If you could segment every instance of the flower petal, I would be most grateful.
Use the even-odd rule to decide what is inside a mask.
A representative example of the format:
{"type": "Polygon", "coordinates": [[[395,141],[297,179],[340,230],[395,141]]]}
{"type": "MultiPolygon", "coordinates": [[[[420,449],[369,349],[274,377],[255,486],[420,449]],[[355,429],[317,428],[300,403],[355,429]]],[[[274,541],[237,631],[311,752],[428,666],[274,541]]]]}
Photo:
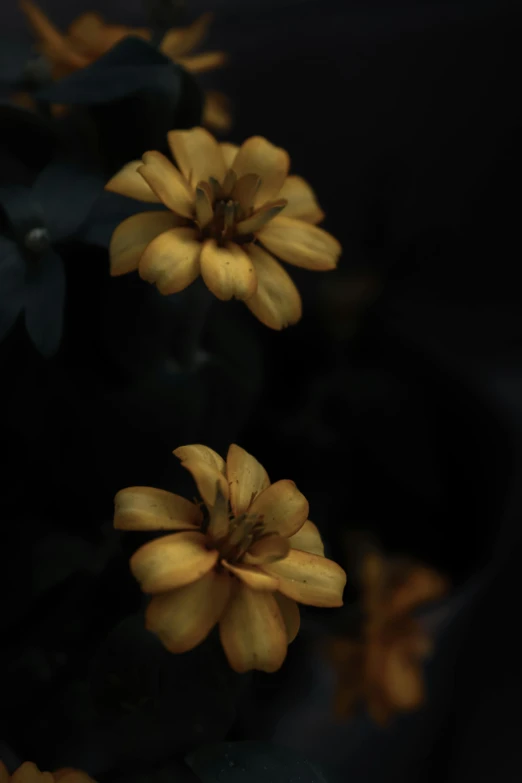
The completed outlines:
{"type": "MultiPolygon", "coordinates": [[[[96,783],[86,772],[72,768],[61,768],[61,769],[54,771],[52,775],[52,780],[56,783],[96,783]]],[[[44,781],[40,782],[44,783],[44,781]]]]}
{"type": "Polygon", "coordinates": [[[185,530],[199,527],[203,519],[202,513],[199,507],[185,498],[161,489],[146,487],[131,487],[119,491],[115,497],[115,505],[114,528],[125,530],[185,530]]]}
{"type": "Polygon", "coordinates": [[[253,262],[258,283],[256,292],[245,303],[256,318],[269,328],[280,330],[299,321],[302,315],[302,304],[300,295],[293,281],[284,268],[268,253],[258,245],[251,244],[246,251],[253,262]]]}
{"type": "Polygon", "coordinates": [[[209,12],[199,17],[187,27],[178,27],[168,30],[161,42],[160,51],[173,59],[175,59],[188,53],[197,47],[203,42],[213,18],[213,14],[209,12]]]}
{"type": "Polygon", "coordinates": [[[163,592],[192,583],[210,571],[218,560],[219,554],[216,550],[210,550],[206,548],[207,538],[202,533],[190,531],[172,534],[148,542],[135,552],[130,561],[131,570],[135,577],[140,583],[143,593],[154,593],[163,592]]]}
{"type": "Polygon", "coordinates": [[[249,217],[236,224],[236,230],[238,234],[245,235],[258,232],[257,231],[263,226],[279,214],[286,206],[286,201],[283,199],[276,199],[278,200],[266,202],[261,206],[249,217]]]}
{"type": "Polygon", "coordinates": [[[291,175],[287,177],[279,194],[279,198],[285,198],[288,203],[284,211],[284,216],[299,219],[309,223],[316,224],[320,222],[324,219],[324,213],[317,202],[315,194],[311,187],[301,176],[291,175]]]}
{"type": "Polygon", "coordinates": [[[225,560],[222,560],[222,565],[229,571],[240,579],[245,585],[254,590],[264,590],[273,591],[278,589],[278,579],[262,571],[254,565],[237,564],[235,565],[229,563],[225,560]]]}
{"type": "Polygon", "coordinates": [[[343,605],[342,596],[343,590],[346,583],[346,575],[343,569],[334,562],[323,557],[298,550],[292,549],[285,559],[261,566],[264,571],[280,578],[279,591],[283,594],[301,603],[319,607],[338,607],[343,605]]]}
{"type": "Polygon", "coordinates": [[[291,480],[281,480],[271,485],[255,498],[249,509],[249,514],[262,516],[265,533],[273,532],[283,536],[289,537],[298,531],[307,519],[309,508],[308,501],[291,480]]]}
{"type": "Polygon", "coordinates": [[[225,177],[226,169],[219,143],[207,130],[201,127],[196,127],[189,130],[180,131],[176,130],[171,131],[167,134],[169,146],[176,161],[187,182],[194,188],[201,181],[208,182],[211,177],[222,183],[225,177]]]}
{"type": "Polygon", "coordinates": [[[209,447],[199,444],[189,444],[191,445],[181,446],[174,450],[173,454],[183,462],[186,461],[200,460],[212,466],[221,473],[225,474],[226,465],[225,461],[219,454],[209,447]]]}
{"type": "Polygon", "coordinates": [[[143,156],[143,165],[137,170],[165,206],[183,217],[191,218],[194,213],[193,195],[182,175],[166,156],[157,151],[148,151],[143,156]]]}
{"type": "Polygon", "coordinates": [[[233,670],[240,673],[255,669],[267,672],[273,672],[280,668],[286,656],[287,650],[287,642],[285,626],[276,599],[272,593],[264,591],[256,591],[242,585],[238,585],[220,621],[220,638],[229,663],[233,670]]]}
{"type": "Polygon", "coordinates": [[[230,108],[230,102],[226,96],[217,91],[206,91],[204,95],[204,99],[202,121],[204,125],[216,131],[226,132],[229,131],[232,125],[232,114],[230,108]]]}
{"type": "Polygon", "coordinates": [[[0,760],[0,783],[10,783],[10,775],[5,765],[1,759],[0,760]]]}
{"type": "Polygon", "coordinates": [[[191,228],[183,227],[169,230],[164,232],[158,236],[147,246],[140,259],[138,269],[141,278],[156,285],[162,295],[169,295],[184,290],[199,276],[200,270],[199,261],[202,247],[197,238],[197,232],[191,228]]]}
{"type": "Polygon", "coordinates": [[[289,538],[289,542],[292,548],[311,553],[324,557],[324,546],[318,529],[313,522],[307,520],[299,530],[289,538]]]}
{"type": "Polygon", "coordinates": [[[282,559],[287,556],[291,548],[289,539],[275,533],[266,535],[261,538],[253,544],[246,553],[243,559],[246,564],[254,565],[272,562],[282,559]]]}
{"type": "Polygon", "coordinates": [[[11,783],[53,783],[53,775],[49,772],[41,772],[33,762],[26,761],[17,769],[11,777],[11,783]]]}
{"type": "Polygon", "coordinates": [[[296,638],[300,627],[300,613],[298,605],[294,600],[288,598],[278,591],[274,595],[276,599],[285,625],[287,636],[287,642],[290,643],[296,638]]]}
{"type": "Polygon", "coordinates": [[[257,237],[268,250],[283,260],[296,266],[319,271],[327,271],[335,268],[342,250],[341,245],[334,237],[322,229],[300,220],[281,215],[274,218],[257,232],[257,237]]]}
{"type": "Polygon", "coordinates": [[[164,232],[177,226],[185,220],[169,211],[139,213],[131,216],[118,225],[113,233],[109,247],[110,261],[110,272],[112,276],[122,275],[137,269],[142,255],[151,241],[164,232]]]}
{"type": "Polygon", "coordinates": [[[290,159],[288,154],[284,149],[277,147],[261,136],[255,136],[246,140],[240,148],[234,162],[233,167],[238,179],[247,174],[257,174],[261,179],[261,185],[256,195],[255,206],[259,206],[272,199],[276,198],[286,179],[290,165],[290,159]]]}
{"type": "Polygon", "coordinates": [[[239,146],[228,142],[221,142],[220,147],[225,164],[226,168],[229,169],[233,168],[233,165],[240,148],[239,146]]]}
{"type": "Polygon", "coordinates": [[[146,628],[157,635],[167,649],[173,653],[182,653],[194,648],[204,640],[221,617],[229,598],[232,581],[229,575],[212,570],[200,579],[188,585],[152,598],[146,612],[146,628]]]}
{"type": "Polygon", "coordinates": [[[223,474],[211,465],[200,460],[184,460],[181,465],[188,470],[192,475],[195,481],[201,496],[208,508],[212,508],[216,500],[217,487],[219,486],[222,494],[226,500],[229,496],[227,479],[223,474]]]}
{"type": "Polygon", "coordinates": [[[176,62],[180,65],[187,71],[192,74],[198,74],[207,72],[213,70],[222,66],[226,63],[228,58],[226,53],[222,51],[209,51],[193,55],[176,58],[176,62]]]}
{"type": "Polygon", "coordinates": [[[230,243],[223,247],[218,246],[212,238],[204,243],[201,255],[201,272],[204,282],[212,293],[219,299],[225,301],[234,298],[245,300],[254,294],[257,286],[257,280],[252,262],[247,254],[236,244],[230,243]]]}
{"type": "Polygon", "coordinates": [[[138,200],[151,203],[161,203],[161,200],[152,189],[144,178],[137,170],[143,165],[143,160],[134,160],[124,165],[109,181],[105,186],[105,190],[138,200]]]}
{"type": "Polygon", "coordinates": [[[245,512],[249,507],[254,497],[258,495],[270,485],[270,480],[264,467],[252,455],[236,444],[231,444],[227,453],[226,470],[230,493],[230,501],[233,512],[237,516],[245,512]]]}
{"type": "Polygon", "coordinates": [[[60,76],[85,67],[89,64],[89,60],[74,49],[67,40],[37,5],[29,0],[20,0],[19,4],[29,23],[35,36],[38,40],[40,51],[52,64],[60,69],[60,76]]]}
{"type": "MultiPolygon", "coordinates": [[[[392,644],[387,651],[381,664],[380,675],[382,679],[382,686],[387,698],[393,707],[400,710],[411,710],[420,706],[424,698],[424,683],[419,663],[411,660],[400,644],[392,644]]],[[[379,676],[379,672],[375,671],[374,675],[379,676]]]]}

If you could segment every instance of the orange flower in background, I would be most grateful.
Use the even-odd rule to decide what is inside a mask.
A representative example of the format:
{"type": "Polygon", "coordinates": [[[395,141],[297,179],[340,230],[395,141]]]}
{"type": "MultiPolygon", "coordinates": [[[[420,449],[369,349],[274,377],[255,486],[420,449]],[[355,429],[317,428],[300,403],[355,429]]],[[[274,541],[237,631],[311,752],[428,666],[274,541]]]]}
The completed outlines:
{"type": "MultiPolygon", "coordinates": [[[[37,5],[30,0],[20,0],[20,5],[38,42],[39,51],[50,64],[53,79],[60,79],[92,63],[125,38],[131,36],[151,41],[152,31],[147,28],[133,28],[126,26],[106,23],[102,16],[94,12],[85,13],[72,22],[65,34],[61,33],[37,5]]],[[[208,13],[201,16],[190,25],[183,28],[173,28],[166,33],[160,45],[160,51],[192,74],[199,74],[222,66],[226,61],[226,53],[219,51],[189,54],[201,44],[209,28],[213,15],[208,13]]],[[[230,129],[231,121],[228,99],[219,92],[209,91],[204,96],[203,123],[217,130],[224,131],[230,129]]]]}
{"type": "Polygon", "coordinates": [[[53,773],[40,771],[34,763],[30,762],[25,762],[10,776],[8,770],[0,759],[0,783],[95,783],[95,781],[84,772],[70,768],[63,768],[53,773]]]}
{"type": "Polygon", "coordinates": [[[111,275],[121,275],[137,269],[144,280],[155,284],[161,293],[166,295],[182,291],[200,275],[211,292],[220,300],[241,299],[258,319],[268,327],[278,329],[297,322],[302,314],[301,298],[292,280],[274,256],[295,266],[321,271],[335,269],[342,248],[334,237],[316,225],[324,216],[309,185],[301,177],[288,175],[290,164],[288,153],[261,137],[250,137],[240,147],[227,143],[220,143],[205,129],[197,127],[186,131],[171,131],[168,135],[169,146],[178,168],[159,151],[146,152],[142,159],[129,163],[106,184],[107,190],[140,200],[164,205],[169,211],[139,213],[130,217],[116,228],[110,245],[111,275]]]}
{"type": "Polygon", "coordinates": [[[146,627],[158,636],[167,649],[174,653],[183,653],[199,645],[218,623],[222,645],[231,667],[239,673],[254,669],[272,672],[280,668],[286,656],[288,644],[296,637],[300,623],[298,602],[319,607],[341,607],[346,576],[342,568],[324,557],[323,545],[317,527],[308,518],[308,502],[291,480],[281,480],[272,484],[263,466],[242,448],[232,444],[225,459],[203,444],[179,447],[174,453],[194,478],[205,507],[166,491],[145,487],[132,487],[120,491],[115,498],[115,525],[117,529],[151,531],[163,530],[178,531],[146,543],[131,558],[131,569],[145,593],[153,594],[146,613],[146,627]]]}
{"type": "Polygon", "coordinates": [[[424,700],[423,662],[432,650],[431,639],[413,614],[422,604],[442,598],[448,588],[446,580],[433,570],[400,560],[388,560],[373,551],[365,557],[362,570],[363,605],[366,617],[361,641],[343,638],[333,639],[327,648],[338,675],[335,708],[338,717],[350,716],[359,704],[364,704],[373,720],[380,724],[386,724],[394,713],[411,711],[420,707],[424,700]]]}

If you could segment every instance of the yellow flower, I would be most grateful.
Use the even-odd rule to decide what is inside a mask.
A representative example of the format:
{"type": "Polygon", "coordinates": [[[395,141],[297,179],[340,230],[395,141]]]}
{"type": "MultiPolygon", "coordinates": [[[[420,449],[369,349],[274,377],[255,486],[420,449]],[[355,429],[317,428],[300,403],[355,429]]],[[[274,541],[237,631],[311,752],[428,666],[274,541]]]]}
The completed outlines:
{"type": "Polygon", "coordinates": [[[371,717],[379,724],[386,724],[395,712],[405,712],[417,709],[424,700],[423,662],[432,649],[431,638],[412,614],[420,605],[440,598],[447,590],[446,580],[433,570],[403,561],[386,560],[374,551],[365,558],[362,571],[363,593],[363,606],[366,617],[362,639],[358,641],[342,638],[334,639],[329,646],[329,656],[337,670],[339,679],[335,706],[338,717],[350,715],[359,703],[365,703],[371,717]]]}
{"type": "Polygon", "coordinates": [[[10,776],[7,769],[0,759],[0,783],[96,783],[87,774],[81,771],[70,768],[63,768],[53,773],[49,772],[41,772],[35,764],[31,762],[25,762],[10,776]]]}
{"type": "Polygon", "coordinates": [[[243,300],[255,316],[268,327],[280,329],[299,320],[302,313],[301,298],[290,277],[272,254],[295,266],[321,271],[334,269],[342,249],[336,239],[316,225],[324,216],[309,185],[299,176],[288,176],[290,162],[288,153],[261,137],[250,137],[240,147],[227,143],[219,143],[207,130],[197,127],[190,130],[168,132],[168,143],[179,168],[160,152],[148,151],[141,160],[129,162],[106,185],[107,190],[148,202],[162,204],[170,211],[138,213],[116,227],[110,246],[111,275],[120,275],[137,269],[143,279],[155,284],[165,296],[183,290],[201,274],[206,285],[218,299],[227,300],[234,297],[243,300]]]}
{"type": "MultiPolygon", "coordinates": [[[[89,65],[107,52],[123,39],[130,36],[137,37],[150,42],[153,32],[147,28],[133,28],[123,25],[109,24],[96,12],[84,13],[72,22],[66,34],[62,34],[32,0],[20,0],[20,5],[39,43],[40,52],[51,65],[53,79],[59,79],[89,65]]],[[[213,17],[209,12],[202,15],[186,28],[173,28],[166,33],[160,45],[160,51],[191,73],[197,74],[212,70],[224,64],[227,58],[224,52],[218,51],[190,54],[203,41],[213,17]]],[[[203,123],[217,130],[229,130],[231,119],[226,96],[211,90],[204,96],[203,123]]]]}
{"type": "Polygon", "coordinates": [[[153,594],[146,615],[146,625],[172,653],[183,653],[200,644],[218,622],[221,641],[231,667],[239,673],[254,669],[273,672],[281,666],[286,656],[287,646],[297,635],[300,622],[297,602],[320,607],[341,607],[346,575],[340,566],[324,557],[323,545],[317,527],[308,518],[308,502],[291,480],[281,480],[271,484],[265,469],[255,458],[234,443],[229,449],[226,462],[213,450],[201,444],[179,447],[174,453],[193,476],[206,508],[206,512],[198,505],[166,491],[145,487],[132,487],[120,491],[115,498],[115,528],[127,530],[162,530],[179,531],[144,544],[131,558],[131,569],[145,593],[153,594]]]}

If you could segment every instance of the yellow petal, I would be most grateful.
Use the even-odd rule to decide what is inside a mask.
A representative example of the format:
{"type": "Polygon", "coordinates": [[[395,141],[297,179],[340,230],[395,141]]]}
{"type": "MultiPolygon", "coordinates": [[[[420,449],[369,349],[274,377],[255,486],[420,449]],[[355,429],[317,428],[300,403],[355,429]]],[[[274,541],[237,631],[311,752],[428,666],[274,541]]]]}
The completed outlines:
{"type": "Polygon", "coordinates": [[[252,262],[247,254],[237,245],[233,243],[228,243],[223,247],[218,246],[212,238],[204,243],[200,260],[202,277],[209,290],[219,299],[225,301],[234,298],[245,300],[254,294],[257,286],[257,280],[252,262]]]}
{"type": "Polygon", "coordinates": [[[207,33],[213,18],[213,13],[206,13],[197,18],[190,26],[178,28],[180,27],[169,29],[161,42],[160,51],[169,57],[175,59],[188,53],[200,45],[207,33]]]}
{"type": "Polygon", "coordinates": [[[290,643],[296,638],[300,627],[300,613],[298,605],[294,600],[288,598],[278,591],[274,595],[276,599],[285,625],[287,636],[287,642],[290,643]]]}
{"type": "Polygon", "coordinates": [[[299,321],[302,315],[302,304],[300,295],[293,281],[284,268],[268,253],[258,245],[250,244],[247,250],[249,256],[253,261],[258,283],[256,293],[245,302],[247,306],[256,318],[269,328],[280,330],[299,321]]]}
{"type": "Polygon", "coordinates": [[[239,146],[228,142],[224,142],[220,144],[220,148],[222,153],[226,168],[230,169],[235,167],[233,165],[238,152],[240,148],[239,146]]]}
{"type": "Polygon", "coordinates": [[[274,533],[263,536],[253,544],[246,553],[242,562],[253,565],[274,562],[287,556],[291,548],[289,539],[274,533]]]}
{"type": "Polygon", "coordinates": [[[279,198],[283,198],[287,200],[287,205],[284,211],[284,216],[299,219],[314,224],[321,222],[324,218],[324,213],[318,203],[314,192],[308,183],[301,177],[295,175],[291,175],[287,177],[279,194],[279,198]]]}
{"type": "Polygon", "coordinates": [[[226,171],[225,165],[219,144],[213,136],[205,129],[201,127],[195,127],[189,130],[174,130],[167,133],[169,146],[176,161],[187,182],[194,188],[201,181],[207,182],[212,177],[222,184],[226,171]]]}
{"type": "Polygon", "coordinates": [[[212,541],[219,541],[225,537],[229,531],[230,525],[230,514],[229,510],[228,499],[220,490],[220,483],[216,482],[216,496],[213,504],[209,511],[209,516],[207,534],[212,541]]]}
{"type": "Polygon", "coordinates": [[[95,50],[99,48],[100,39],[106,26],[103,18],[97,12],[87,12],[82,14],[71,22],[67,31],[68,38],[74,42],[81,44],[95,50]]]}
{"type": "Polygon", "coordinates": [[[206,549],[207,538],[201,533],[197,532],[180,532],[156,539],[147,543],[135,552],[130,561],[131,571],[140,584],[144,593],[156,593],[163,592],[192,583],[206,574],[214,567],[219,555],[217,551],[206,549]]]}
{"type": "Polygon", "coordinates": [[[395,708],[402,710],[411,710],[420,706],[424,697],[424,685],[420,667],[418,663],[414,663],[404,654],[400,645],[392,645],[385,657],[382,684],[388,699],[395,708]]]}
{"type": "Polygon", "coordinates": [[[308,501],[291,480],[281,480],[271,485],[255,498],[249,509],[249,514],[262,516],[265,533],[273,532],[283,536],[289,537],[298,531],[307,519],[309,508],[308,501]]]}
{"type": "Polygon", "coordinates": [[[283,260],[296,266],[319,271],[327,271],[335,268],[342,250],[338,241],[331,235],[322,229],[300,220],[281,215],[274,218],[257,232],[257,238],[268,250],[283,260]]]}
{"type": "Polygon", "coordinates": [[[202,461],[212,466],[221,473],[225,474],[226,462],[217,452],[206,446],[199,444],[189,444],[191,445],[181,446],[174,450],[173,454],[183,462],[188,460],[193,461],[202,461]]]}
{"type": "Polygon", "coordinates": [[[226,96],[219,92],[215,91],[207,91],[204,95],[204,99],[202,121],[203,125],[216,131],[225,132],[229,131],[233,123],[230,107],[230,102],[226,96]]]}
{"type": "Polygon", "coordinates": [[[192,649],[204,640],[219,620],[229,599],[231,580],[227,574],[212,570],[196,582],[152,598],[146,612],[146,628],[157,635],[167,649],[173,653],[182,653],[192,649]]]}
{"type": "Polygon", "coordinates": [[[119,491],[115,497],[115,505],[114,528],[125,530],[184,530],[199,527],[204,518],[199,507],[185,498],[164,490],[148,487],[131,487],[119,491]]]}
{"type": "Polygon", "coordinates": [[[105,190],[138,200],[151,203],[161,203],[161,200],[152,189],[144,178],[137,170],[143,165],[143,160],[134,160],[124,165],[109,181],[105,186],[105,190]]]}
{"type": "Polygon", "coordinates": [[[307,520],[299,530],[289,538],[289,542],[292,548],[311,553],[324,557],[324,546],[318,529],[313,522],[307,520]]]}
{"type": "Polygon", "coordinates": [[[86,773],[80,770],[69,768],[64,768],[54,772],[51,779],[56,783],[95,783],[95,781],[86,773]]]}
{"type": "Polygon", "coordinates": [[[242,564],[230,564],[224,559],[221,564],[242,582],[250,588],[254,590],[264,590],[273,591],[278,589],[278,579],[262,571],[254,565],[242,564]]]}
{"type": "Polygon", "coordinates": [[[54,63],[58,62],[65,67],[64,73],[80,69],[89,64],[88,59],[75,51],[62,34],[36,4],[28,0],[20,0],[19,4],[39,42],[41,51],[54,63]]]}
{"type": "Polygon", "coordinates": [[[301,603],[319,607],[338,607],[343,605],[342,596],[346,580],[346,575],[343,569],[332,561],[314,554],[292,549],[285,559],[261,566],[266,572],[278,577],[280,581],[279,588],[281,593],[301,603]]]}
{"type": "Polygon", "coordinates": [[[261,184],[256,196],[255,206],[259,206],[272,199],[277,197],[287,177],[291,159],[286,151],[273,145],[266,138],[255,136],[248,139],[242,144],[234,161],[233,168],[238,178],[248,174],[257,174],[261,180],[261,184]]]}
{"type": "Polygon", "coordinates": [[[224,475],[211,465],[200,460],[194,460],[186,460],[182,462],[183,467],[187,469],[192,475],[197,485],[200,494],[206,505],[210,508],[215,504],[217,488],[219,485],[222,495],[228,500],[228,484],[224,475]]]}
{"type": "Polygon", "coordinates": [[[139,213],[131,216],[118,225],[113,234],[109,245],[110,265],[110,272],[112,276],[122,275],[137,269],[141,258],[149,243],[159,235],[180,224],[184,220],[168,211],[139,213]]]}
{"type": "Polygon", "coordinates": [[[226,471],[230,492],[230,500],[233,512],[236,516],[245,512],[249,507],[254,497],[258,495],[270,485],[269,477],[265,469],[252,455],[236,444],[231,444],[227,453],[226,471]]]}
{"type": "Polygon", "coordinates": [[[222,66],[226,63],[228,58],[225,52],[219,51],[211,51],[189,56],[177,57],[176,62],[191,74],[198,74],[207,72],[213,70],[222,66]]]}
{"type": "Polygon", "coordinates": [[[287,648],[286,630],[276,599],[272,593],[264,591],[255,591],[239,583],[220,621],[220,637],[226,655],[232,669],[240,673],[255,669],[267,672],[273,672],[280,668],[286,656],[287,648]]]}
{"type": "Polygon", "coordinates": [[[194,216],[194,199],[187,183],[181,174],[165,155],[157,151],[148,151],[143,156],[143,164],[138,170],[143,177],[165,206],[177,214],[189,218],[194,216]]]}
{"type": "Polygon", "coordinates": [[[197,232],[191,228],[184,227],[172,229],[164,232],[155,238],[145,249],[140,259],[138,269],[141,278],[156,285],[159,291],[164,295],[174,294],[185,289],[199,276],[200,270],[199,261],[202,247],[197,237],[197,232]]]}
{"type": "Polygon", "coordinates": [[[286,207],[286,201],[283,199],[277,199],[279,200],[266,202],[261,206],[249,217],[237,223],[236,228],[237,234],[244,235],[255,233],[280,213],[286,207]]]}
{"type": "Polygon", "coordinates": [[[11,778],[11,783],[53,783],[53,778],[51,773],[42,773],[33,762],[24,762],[14,773],[11,778]]]}
{"type": "Polygon", "coordinates": [[[8,771],[5,765],[1,759],[0,760],[0,783],[9,783],[10,781],[10,776],[8,771]]]}

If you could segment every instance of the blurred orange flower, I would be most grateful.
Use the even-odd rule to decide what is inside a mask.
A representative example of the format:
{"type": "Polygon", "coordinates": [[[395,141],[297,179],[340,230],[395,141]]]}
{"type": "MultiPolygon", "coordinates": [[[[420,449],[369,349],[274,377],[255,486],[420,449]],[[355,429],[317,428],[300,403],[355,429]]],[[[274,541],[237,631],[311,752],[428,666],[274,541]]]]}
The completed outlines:
{"type": "Polygon", "coordinates": [[[286,656],[288,644],[296,637],[300,623],[298,602],[319,607],[341,607],[346,575],[342,568],[326,557],[317,527],[308,518],[308,502],[291,480],[281,480],[272,484],[263,466],[245,450],[234,444],[229,449],[226,461],[212,449],[202,445],[190,445],[177,448],[174,453],[194,478],[204,503],[204,507],[166,491],[145,487],[132,487],[120,491],[115,498],[115,528],[126,530],[168,530],[177,532],[151,541],[138,549],[131,559],[131,569],[145,593],[153,594],[146,615],[146,625],[172,653],[183,653],[200,644],[218,623],[222,645],[231,667],[239,673],[254,669],[272,672],[280,668],[286,656]]]}
{"type": "Polygon", "coordinates": [[[373,551],[364,560],[362,571],[363,605],[366,617],[361,640],[336,638],[328,646],[328,654],[338,674],[338,686],[336,692],[335,711],[339,718],[350,715],[359,704],[364,703],[372,719],[379,724],[386,724],[395,712],[416,710],[424,701],[423,661],[432,650],[431,638],[412,614],[419,606],[442,597],[448,589],[447,581],[435,571],[419,565],[400,560],[388,560],[373,551]]]}
{"type": "Polygon", "coordinates": [[[0,759],[0,783],[95,783],[95,781],[84,772],[70,768],[63,768],[53,773],[49,772],[41,772],[35,764],[31,762],[25,762],[10,776],[7,769],[0,759]]]}

